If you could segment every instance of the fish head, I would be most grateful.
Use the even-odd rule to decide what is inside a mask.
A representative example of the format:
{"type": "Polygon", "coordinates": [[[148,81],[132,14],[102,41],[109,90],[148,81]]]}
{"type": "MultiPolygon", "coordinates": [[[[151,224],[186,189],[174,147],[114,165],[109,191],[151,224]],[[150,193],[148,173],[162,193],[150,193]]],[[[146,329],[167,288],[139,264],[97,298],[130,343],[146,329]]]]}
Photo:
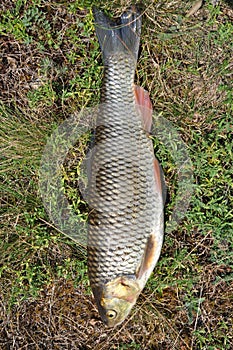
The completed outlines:
{"type": "Polygon", "coordinates": [[[97,304],[100,316],[103,322],[109,327],[113,327],[123,322],[130,312],[136,301],[141,291],[141,288],[138,283],[136,279],[133,279],[126,276],[121,276],[109,282],[97,290],[95,291],[93,290],[97,304]]]}

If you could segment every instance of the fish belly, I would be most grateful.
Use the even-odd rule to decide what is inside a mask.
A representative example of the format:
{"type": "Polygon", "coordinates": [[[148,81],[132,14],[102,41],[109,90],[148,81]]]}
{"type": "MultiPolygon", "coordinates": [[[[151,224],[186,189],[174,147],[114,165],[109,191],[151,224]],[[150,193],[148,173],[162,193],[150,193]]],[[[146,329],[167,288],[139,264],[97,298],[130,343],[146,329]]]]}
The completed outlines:
{"type": "Polygon", "coordinates": [[[156,190],[153,164],[154,158],[152,143],[143,129],[141,119],[135,104],[133,89],[133,79],[132,66],[127,68],[127,62],[123,62],[123,68],[119,67],[119,59],[117,64],[110,66],[106,69],[102,100],[96,126],[95,143],[92,152],[89,194],[89,204],[90,208],[88,238],[88,267],[91,286],[101,286],[119,276],[130,276],[134,277],[142,259],[148,238],[159,225],[163,205],[160,197],[156,190]],[[128,76],[128,80],[121,80],[124,71],[124,76],[128,76]]]}

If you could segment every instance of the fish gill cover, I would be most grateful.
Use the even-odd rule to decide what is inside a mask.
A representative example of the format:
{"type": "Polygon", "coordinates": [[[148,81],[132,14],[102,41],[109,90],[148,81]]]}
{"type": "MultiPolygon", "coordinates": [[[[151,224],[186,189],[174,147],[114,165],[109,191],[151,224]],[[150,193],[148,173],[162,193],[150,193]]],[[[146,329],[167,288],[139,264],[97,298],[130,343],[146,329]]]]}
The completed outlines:
{"type": "Polygon", "coordinates": [[[82,246],[88,246],[88,268],[90,282],[102,320],[109,326],[115,326],[123,321],[137,300],[159,258],[162,246],[164,231],[162,181],[163,174],[155,157],[149,133],[157,138],[164,144],[171,154],[178,170],[178,183],[177,200],[171,216],[166,224],[167,232],[175,228],[186,212],[193,189],[192,164],[185,146],[174,127],[161,116],[154,116],[154,123],[151,131],[152,117],[152,107],[148,94],[144,89],[134,86],[135,65],[138,53],[141,25],[141,16],[134,7],[121,15],[120,23],[111,21],[99,10],[94,10],[96,29],[103,56],[105,71],[101,96],[101,104],[91,109],[85,109],[69,118],[53,132],[46,145],[41,162],[40,175],[40,190],[44,204],[54,225],[62,232],[82,246]],[[93,132],[94,129],[94,139],[80,169],[78,184],[83,197],[89,206],[88,221],[81,220],[77,217],[64,194],[61,170],[68,152],[73,145],[85,134],[93,132]]]}

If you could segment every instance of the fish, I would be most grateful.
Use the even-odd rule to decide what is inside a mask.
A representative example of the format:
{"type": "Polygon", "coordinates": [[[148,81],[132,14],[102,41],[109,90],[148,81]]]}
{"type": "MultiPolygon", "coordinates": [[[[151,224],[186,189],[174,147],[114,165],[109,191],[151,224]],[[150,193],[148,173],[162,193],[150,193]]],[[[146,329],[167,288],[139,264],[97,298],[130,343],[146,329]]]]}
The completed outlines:
{"type": "Polygon", "coordinates": [[[88,203],[89,207],[87,249],[87,259],[88,273],[90,284],[101,320],[109,327],[114,327],[122,323],[130,313],[154,268],[160,256],[164,234],[164,218],[163,173],[158,161],[155,157],[150,132],[152,124],[152,104],[149,97],[149,93],[141,87],[135,85],[134,81],[140,43],[141,25],[141,12],[133,5],[117,19],[111,20],[101,9],[93,8],[95,28],[102,54],[104,71],[100,102],[97,114],[93,145],[91,150],[88,180],[88,203]]]}

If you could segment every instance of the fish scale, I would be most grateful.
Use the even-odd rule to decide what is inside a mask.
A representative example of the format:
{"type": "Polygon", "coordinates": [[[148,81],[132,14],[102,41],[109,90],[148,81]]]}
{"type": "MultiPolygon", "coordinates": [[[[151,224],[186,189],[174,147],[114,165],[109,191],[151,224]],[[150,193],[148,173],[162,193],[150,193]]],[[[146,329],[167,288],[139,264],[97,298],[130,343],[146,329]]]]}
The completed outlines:
{"type": "Polygon", "coordinates": [[[102,320],[109,325],[119,324],[126,317],[149,276],[158,258],[162,245],[163,209],[162,196],[158,189],[158,181],[155,176],[155,159],[152,143],[143,127],[143,112],[135,102],[134,83],[134,77],[138,51],[140,29],[141,23],[137,13],[132,10],[122,15],[121,20],[125,27],[118,27],[112,22],[99,10],[95,10],[96,29],[102,51],[104,63],[104,76],[101,94],[101,104],[98,112],[95,131],[95,138],[90,159],[88,193],[88,203],[90,209],[88,231],[88,273],[90,282],[102,320]],[[109,312],[118,316],[112,322],[107,316],[109,312]],[[106,302],[113,303],[113,308],[104,307],[106,302]],[[125,311],[117,310],[118,301],[125,311]]]}
{"type": "Polygon", "coordinates": [[[142,127],[141,121],[136,112],[135,105],[127,106],[127,113],[125,113],[126,105],[118,106],[115,112],[110,105],[105,104],[103,114],[98,117],[98,124],[104,124],[104,133],[98,128],[95,137],[95,153],[92,166],[93,173],[89,193],[89,204],[93,211],[89,218],[95,217],[93,222],[90,218],[89,233],[89,277],[92,285],[106,283],[116,277],[121,273],[133,275],[142,258],[146,242],[156,219],[156,214],[153,215],[156,195],[152,190],[154,182],[153,162],[154,156],[150,141],[142,127]],[[127,120],[129,114],[133,122],[133,132],[130,123],[121,123],[119,131],[120,137],[117,133],[117,128],[112,132],[112,127],[108,127],[108,121],[111,125],[113,119],[127,120]],[[128,265],[124,262],[125,248],[127,251],[128,265]],[[92,266],[99,266],[98,272],[92,266]],[[108,237],[106,245],[106,237],[108,237]]]}

